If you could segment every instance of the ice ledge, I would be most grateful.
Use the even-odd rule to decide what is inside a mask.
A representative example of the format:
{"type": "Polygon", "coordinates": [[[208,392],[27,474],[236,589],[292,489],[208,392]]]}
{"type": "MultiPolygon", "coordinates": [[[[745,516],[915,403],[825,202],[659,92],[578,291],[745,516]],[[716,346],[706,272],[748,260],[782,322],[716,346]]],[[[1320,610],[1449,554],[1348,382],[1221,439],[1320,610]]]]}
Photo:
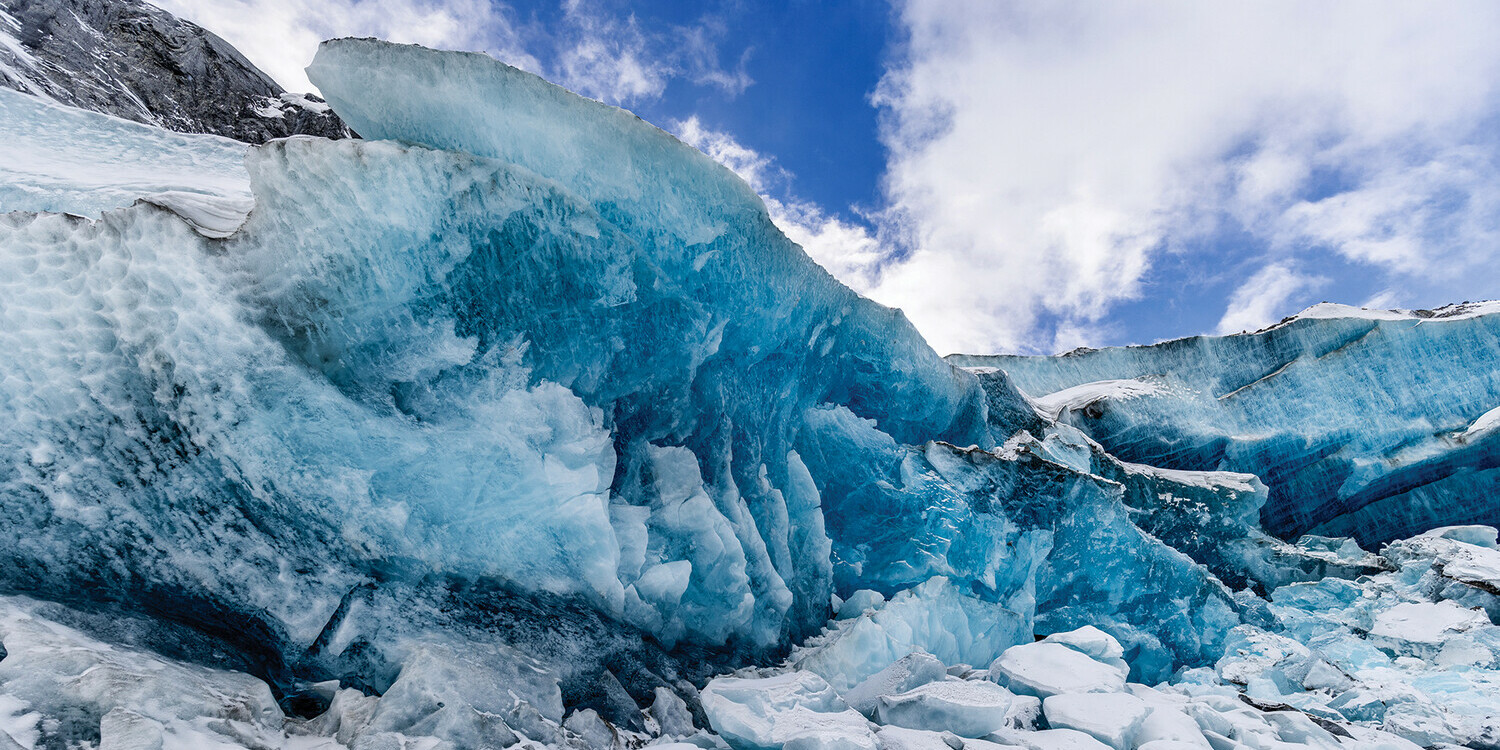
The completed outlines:
{"type": "Polygon", "coordinates": [[[1394,309],[1380,310],[1328,302],[1318,303],[1275,324],[1250,333],[1260,333],[1276,329],[1298,320],[1355,319],[1378,321],[1452,321],[1469,319],[1485,315],[1500,313],[1500,300],[1454,303],[1431,309],[1394,309]]]}
{"type": "Polygon", "coordinates": [[[704,244],[722,235],[731,223],[767,213],[759,197],[729,169],[630,112],[586,98],[481,53],[447,52],[371,39],[343,38],[323,42],[307,72],[337,114],[365,138],[396,140],[500,159],[556,181],[601,209],[617,207],[663,236],[676,235],[689,245],[704,244]]]}

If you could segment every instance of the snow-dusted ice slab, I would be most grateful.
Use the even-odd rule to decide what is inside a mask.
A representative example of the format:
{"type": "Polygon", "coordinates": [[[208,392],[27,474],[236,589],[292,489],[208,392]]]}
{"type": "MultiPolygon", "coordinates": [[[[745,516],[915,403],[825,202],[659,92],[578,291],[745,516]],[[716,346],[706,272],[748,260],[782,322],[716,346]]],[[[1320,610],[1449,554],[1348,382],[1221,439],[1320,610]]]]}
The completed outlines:
{"type": "Polygon", "coordinates": [[[1066,693],[1111,693],[1124,691],[1125,675],[1119,666],[1099,661],[1079,651],[1059,643],[1041,642],[1016,646],[1006,651],[990,667],[990,678],[1016,692],[1045,698],[1066,693]]]}
{"type": "Polygon", "coordinates": [[[842,749],[873,750],[879,746],[871,724],[859,713],[851,709],[825,681],[810,672],[794,671],[768,678],[717,678],[702,693],[703,708],[713,729],[738,750],[771,750],[789,745],[807,750],[826,748],[830,750],[842,749]]]}
{"type": "Polygon", "coordinates": [[[1050,696],[1043,701],[1043,711],[1050,725],[1055,728],[1076,730],[1084,732],[1117,750],[1129,750],[1134,744],[1138,731],[1150,712],[1144,702],[1134,696],[1123,693],[1069,693],[1050,696]]]}
{"type": "Polygon", "coordinates": [[[96,218],[104,211],[126,207],[143,198],[178,213],[209,237],[224,237],[240,226],[253,206],[248,175],[243,165],[248,145],[216,136],[179,134],[105,115],[72,108],[6,89],[0,89],[0,196],[0,213],[19,211],[61,212],[96,218]]]}
{"type": "Polygon", "coordinates": [[[881,723],[910,728],[952,732],[962,737],[979,738],[1006,727],[1008,714],[1014,696],[1007,690],[987,681],[977,680],[946,680],[932,682],[899,694],[879,697],[877,713],[881,723]]]}

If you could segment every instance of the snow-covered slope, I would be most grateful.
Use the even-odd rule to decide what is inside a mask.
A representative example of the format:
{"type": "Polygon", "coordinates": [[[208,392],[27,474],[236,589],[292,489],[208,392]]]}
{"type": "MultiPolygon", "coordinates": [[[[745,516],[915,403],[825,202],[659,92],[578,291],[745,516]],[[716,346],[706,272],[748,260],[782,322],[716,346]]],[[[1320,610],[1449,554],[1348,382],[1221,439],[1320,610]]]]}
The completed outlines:
{"type": "Polygon", "coordinates": [[[324,103],[304,95],[286,93],[231,46],[208,31],[139,0],[0,0],[0,86],[69,105],[182,132],[214,134],[253,143],[299,133],[333,137],[347,136],[348,131],[324,103]]]}
{"type": "Polygon", "coordinates": [[[951,362],[976,369],[983,380],[1002,370],[1047,413],[1087,433],[1113,454],[1130,461],[1178,469],[1236,471],[1257,474],[1270,489],[1263,517],[1269,531],[1290,537],[1305,533],[1355,537],[1369,545],[1451,524],[1500,522],[1500,442],[1485,419],[1500,403],[1500,303],[1475,303],[1425,311],[1368,311],[1325,303],[1260,332],[1222,337],[1195,337],[1149,346],[1082,351],[1054,357],[950,357],[951,362]]]}

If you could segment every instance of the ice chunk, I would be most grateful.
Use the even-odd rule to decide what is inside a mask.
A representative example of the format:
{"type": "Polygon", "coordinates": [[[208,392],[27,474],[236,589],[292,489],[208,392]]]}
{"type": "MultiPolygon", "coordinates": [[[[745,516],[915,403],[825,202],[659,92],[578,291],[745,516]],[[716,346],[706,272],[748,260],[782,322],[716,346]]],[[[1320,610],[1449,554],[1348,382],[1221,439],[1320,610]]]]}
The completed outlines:
{"type": "Polygon", "coordinates": [[[1057,643],[1039,642],[1015,646],[1005,651],[990,667],[990,678],[1015,692],[1045,698],[1066,693],[1110,693],[1124,691],[1126,674],[1117,666],[1100,662],[1076,650],[1057,643]]]}
{"type": "Polygon", "coordinates": [[[842,602],[838,611],[840,619],[846,619],[858,616],[868,610],[878,609],[885,604],[886,598],[878,592],[867,589],[862,589],[855,592],[842,602]]]}
{"type": "Polygon", "coordinates": [[[665,687],[657,687],[654,691],[654,700],[647,712],[655,721],[662,735],[682,737],[693,734],[696,729],[691,715],[683,699],[665,687]]]}
{"type": "Polygon", "coordinates": [[[949,731],[962,737],[978,738],[1007,727],[1012,697],[1011,692],[987,681],[963,680],[950,680],[929,683],[900,694],[879,697],[877,713],[879,721],[884,724],[934,731],[949,731]]]}
{"type": "Polygon", "coordinates": [[[506,745],[515,742],[515,734],[501,718],[529,708],[551,722],[562,722],[563,704],[557,677],[540,668],[533,660],[503,645],[476,646],[461,652],[449,646],[434,645],[420,646],[408,656],[399,676],[383,696],[369,723],[375,732],[396,732],[412,736],[433,736],[464,746],[506,745]]]}
{"type": "Polygon", "coordinates": [[[914,652],[903,657],[845,692],[843,696],[849,706],[867,716],[873,717],[882,697],[903,693],[928,683],[946,679],[946,669],[942,662],[928,653],[914,652]]]}
{"type": "MultiPolygon", "coordinates": [[[[563,723],[563,727],[581,738],[591,750],[612,750],[622,744],[617,730],[592,709],[584,709],[571,714],[563,723]]],[[[511,739],[512,744],[517,739],[511,739]]]]}
{"type": "Polygon", "coordinates": [[[1354,742],[1358,743],[1358,747],[1370,750],[1418,750],[1422,747],[1411,741],[1389,733],[1375,729],[1351,725],[1346,728],[1354,742]]]}
{"type": "Polygon", "coordinates": [[[1174,743],[1203,750],[1208,750],[1209,744],[1196,721],[1179,709],[1168,706],[1150,706],[1148,713],[1137,729],[1133,740],[1142,745],[1153,742],[1174,743]]]}
{"type": "Polygon", "coordinates": [[[772,750],[786,746],[815,750],[875,750],[878,744],[869,721],[848,707],[828,683],[811,672],[792,671],[780,675],[762,678],[715,678],[702,692],[702,705],[711,727],[737,750],[772,750]]]}
{"type": "Polygon", "coordinates": [[[1012,729],[1025,730],[1038,730],[1040,720],[1043,718],[1042,709],[1042,700],[1036,696],[1026,695],[1014,695],[1012,701],[1010,709],[1007,714],[1007,726],[1012,729]]]}
{"type": "Polygon", "coordinates": [[[1056,728],[1083,731],[1117,750],[1130,750],[1137,732],[1150,713],[1150,709],[1139,698],[1125,693],[1069,693],[1049,696],[1043,700],[1043,712],[1050,726],[1056,728]]]}
{"type": "MultiPolygon", "coordinates": [[[[1486,548],[1497,549],[1497,537],[1500,533],[1495,527],[1489,526],[1469,525],[1471,526],[1448,526],[1430,530],[1419,535],[1419,538],[1433,538],[1448,539],[1486,548]]],[[[1500,415],[1500,408],[1489,413],[1500,415]]]]}
{"type": "Polygon", "coordinates": [[[906,728],[899,726],[882,726],[876,733],[883,750],[955,750],[954,745],[958,745],[960,750],[968,743],[954,735],[945,735],[940,732],[906,728]]]}
{"type": "Polygon", "coordinates": [[[149,654],[113,648],[75,630],[31,614],[29,600],[5,596],[0,599],[0,638],[6,654],[0,661],[0,680],[5,692],[55,716],[83,710],[99,716],[121,707],[159,722],[202,717],[231,719],[278,729],[284,717],[266,683],[251,676],[178,663],[149,654]]]}
{"type": "Polygon", "coordinates": [[[1031,750],[1106,750],[1110,747],[1087,733],[1070,729],[1049,729],[1036,732],[1019,732],[1005,735],[1006,740],[1031,750]]]}
{"type": "Polygon", "coordinates": [[[1447,601],[1398,604],[1377,614],[1369,636],[1394,645],[1400,650],[1407,651],[1424,647],[1440,647],[1457,635],[1478,627],[1490,626],[1489,618],[1482,612],[1468,609],[1447,601]]]}
{"type": "Polygon", "coordinates": [[[853,619],[834,622],[830,630],[792,655],[791,660],[801,669],[811,670],[846,691],[916,650],[928,652],[944,663],[982,663],[1025,637],[1024,619],[1000,605],[965,595],[947,578],[935,578],[898,594],[880,610],[853,619]]]}
{"type": "Polygon", "coordinates": [[[1124,654],[1123,648],[1115,638],[1093,626],[1085,626],[1075,630],[1047,635],[1042,642],[1062,644],[1087,655],[1095,660],[1108,663],[1122,658],[1124,654]]]}

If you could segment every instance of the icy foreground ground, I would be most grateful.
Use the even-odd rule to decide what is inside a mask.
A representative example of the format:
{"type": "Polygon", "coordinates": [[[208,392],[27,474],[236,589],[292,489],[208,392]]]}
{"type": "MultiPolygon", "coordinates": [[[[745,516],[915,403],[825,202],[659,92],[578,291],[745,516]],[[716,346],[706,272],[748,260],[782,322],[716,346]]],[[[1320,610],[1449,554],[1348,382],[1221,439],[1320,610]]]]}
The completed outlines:
{"type": "Polygon", "coordinates": [[[1117,459],[1055,410],[1038,409],[999,372],[974,375],[939,359],[902,317],[842,287],[775,229],[754,192],[727,170],[628,113],[586,100],[483,56],[342,39],[322,46],[309,75],[364,141],[290,138],[247,150],[239,173],[225,145],[7,96],[4,127],[39,140],[66,131],[55,160],[11,167],[0,195],[26,197],[0,220],[0,581],[0,729],[24,747],[503,747],[521,742],[604,750],[679,739],[704,748],[1097,747],[1411,747],[1403,741],[1495,744],[1493,668],[1500,666],[1493,531],[1462,528],[1369,555],[1347,540],[1279,541],[1259,529],[1268,486],[1251,474],[1160,469],[1117,459]],[[202,201],[135,200],[162,191],[232,199],[237,174],[246,177],[254,206],[215,225],[202,201]],[[157,167],[140,186],[79,180],[90,158],[157,167]]]}

